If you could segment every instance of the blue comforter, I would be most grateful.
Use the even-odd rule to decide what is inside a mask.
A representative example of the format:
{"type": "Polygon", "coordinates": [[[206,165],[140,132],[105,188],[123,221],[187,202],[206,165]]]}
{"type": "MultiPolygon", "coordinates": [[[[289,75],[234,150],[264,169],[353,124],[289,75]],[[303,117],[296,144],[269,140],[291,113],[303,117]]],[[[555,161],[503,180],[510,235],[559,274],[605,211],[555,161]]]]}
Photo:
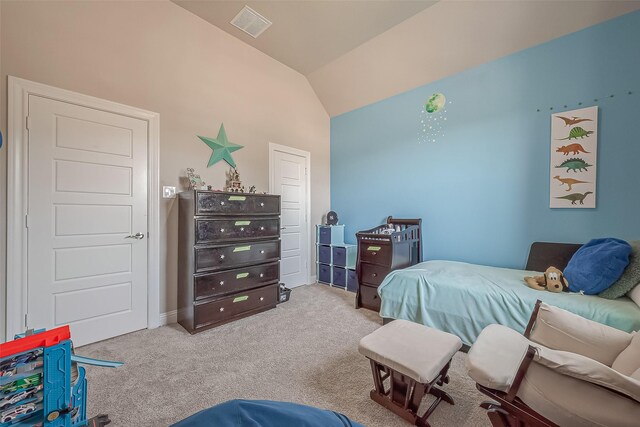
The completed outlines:
{"type": "Polygon", "coordinates": [[[285,426],[306,427],[365,427],[352,421],[343,415],[335,412],[292,403],[261,400],[232,400],[203,410],[173,425],[172,427],[281,427],[285,426]]]}
{"type": "Polygon", "coordinates": [[[452,333],[460,337],[465,344],[471,345],[485,326],[496,323],[504,325],[522,333],[526,327],[536,301],[540,300],[601,323],[629,332],[640,329],[640,308],[627,297],[612,300],[572,293],[553,293],[529,289],[523,280],[524,276],[535,276],[543,273],[476,265],[450,261],[427,261],[405,269],[392,271],[377,289],[382,301],[380,315],[388,318],[409,320],[452,333]]]}

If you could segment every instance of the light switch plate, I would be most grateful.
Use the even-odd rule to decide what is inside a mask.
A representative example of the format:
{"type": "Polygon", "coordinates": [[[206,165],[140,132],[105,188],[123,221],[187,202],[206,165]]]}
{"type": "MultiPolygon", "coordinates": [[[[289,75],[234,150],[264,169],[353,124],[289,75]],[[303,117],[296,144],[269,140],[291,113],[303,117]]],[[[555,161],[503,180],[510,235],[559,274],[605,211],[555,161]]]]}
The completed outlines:
{"type": "Polygon", "coordinates": [[[176,187],[172,186],[163,186],[163,198],[175,198],[176,196],[176,187]]]}

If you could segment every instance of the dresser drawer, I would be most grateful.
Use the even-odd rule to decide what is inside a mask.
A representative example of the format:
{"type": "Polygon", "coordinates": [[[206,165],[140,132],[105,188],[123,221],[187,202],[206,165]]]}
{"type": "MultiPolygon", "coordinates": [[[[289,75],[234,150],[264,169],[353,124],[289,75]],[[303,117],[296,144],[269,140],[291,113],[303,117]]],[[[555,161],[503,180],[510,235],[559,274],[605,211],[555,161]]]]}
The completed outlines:
{"type": "Polygon", "coordinates": [[[209,302],[196,303],[194,309],[194,314],[195,328],[200,328],[215,324],[232,320],[252,314],[258,311],[276,306],[278,298],[278,283],[260,288],[236,294],[209,302]]]}
{"type": "Polygon", "coordinates": [[[196,244],[211,243],[217,241],[247,240],[279,237],[280,222],[279,218],[258,218],[236,219],[220,219],[196,218],[195,236],[196,244]]]}
{"type": "Polygon", "coordinates": [[[269,261],[278,259],[280,256],[280,241],[278,240],[264,242],[240,243],[234,245],[230,245],[210,247],[195,247],[195,272],[198,273],[226,268],[230,268],[243,265],[269,261]]]}
{"type": "Polygon", "coordinates": [[[360,281],[361,283],[370,285],[371,286],[378,286],[389,272],[389,268],[383,266],[365,263],[361,263],[360,268],[360,275],[361,273],[360,281]]]}
{"type": "Polygon", "coordinates": [[[369,263],[374,264],[386,266],[391,266],[392,260],[392,247],[387,244],[374,244],[360,244],[360,261],[369,263]]]}
{"type": "Polygon", "coordinates": [[[257,214],[262,215],[278,215],[280,212],[280,202],[278,196],[234,194],[215,192],[196,192],[195,215],[253,215],[257,214]]]}
{"type": "Polygon", "coordinates": [[[194,297],[197,300],[238,292],[244,290],[250,289],[270,283],[279,281],[279,262],[272,263],[211,273],[200,275],[194,277],[194,297]]]}
{"type": "Polygon", "coordinates": [[[359,293],[360,303],[362,307],[377,311],[380,311],[381,302],[380,298],[377,292],[377,288],[364,285],[359,287],[359,293]]]}

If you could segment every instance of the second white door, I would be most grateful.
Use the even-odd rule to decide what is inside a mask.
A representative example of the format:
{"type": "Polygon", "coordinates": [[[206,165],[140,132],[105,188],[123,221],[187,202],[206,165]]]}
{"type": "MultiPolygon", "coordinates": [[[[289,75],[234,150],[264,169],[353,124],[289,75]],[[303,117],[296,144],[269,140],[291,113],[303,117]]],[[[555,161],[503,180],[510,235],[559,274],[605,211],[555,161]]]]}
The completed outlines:
{"type": "Polygon", "coordinates": [[[146,121],[78,105],[30,95],[28,124],[29,136],[29,161],[27,234],[28,238],[27,323],[30,328],[48,328],[69,324],[75,345],[83,345],[147,327],[147,152],[148,130],[146,121]]]}
{"type": "Polygon", "coordinates": [[[287,147],[277,146],[275,144],[271,146],[271,163],[270,167],[272,192],[281,195],[281,251],[280,274],[281,281],[289,288],[307,284],[309,275],[309,242],[307,216],[308,189],[307,181],[309,153],[287,147]]]}

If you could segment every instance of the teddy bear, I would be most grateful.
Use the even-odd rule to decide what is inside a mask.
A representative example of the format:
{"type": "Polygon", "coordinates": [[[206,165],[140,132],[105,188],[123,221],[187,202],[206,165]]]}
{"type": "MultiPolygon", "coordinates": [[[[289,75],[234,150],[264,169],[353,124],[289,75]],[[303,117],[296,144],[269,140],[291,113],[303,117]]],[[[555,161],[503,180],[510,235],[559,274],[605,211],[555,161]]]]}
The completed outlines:
{"type": "Polygon", "coordinates": [[[561,292],[568,292],[569,288],[568,282],[561,271],[555,267],[551,266],[545,272],[543,276],[527,277],[523,278],[530,288],[538,290],[545,290],[556,293],[561,292]]]}

